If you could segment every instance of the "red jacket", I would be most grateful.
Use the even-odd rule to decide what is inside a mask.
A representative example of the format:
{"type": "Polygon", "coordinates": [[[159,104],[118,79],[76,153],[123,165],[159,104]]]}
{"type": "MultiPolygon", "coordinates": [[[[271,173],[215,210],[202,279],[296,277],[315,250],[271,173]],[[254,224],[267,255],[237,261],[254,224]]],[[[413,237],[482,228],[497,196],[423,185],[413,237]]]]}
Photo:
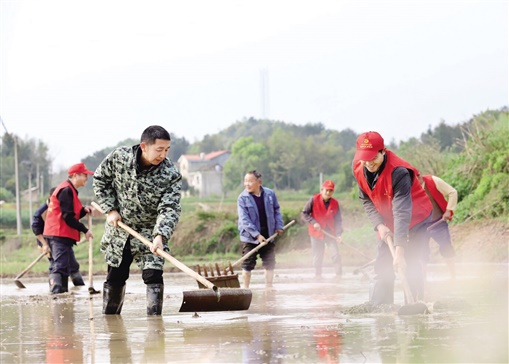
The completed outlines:
{"type": "Polygon", "coordinates": [[[364,175],[362,164],[358,160],[354,166],[354,175],[360,187],[372,201],[375,207],[384,220],[384,224],[394,233],[394,217],[392,207],[393,192],[392,175],[393,170],[397,167],[403,167],[408,169],[413,172],[413,177],[411,189],[412,203],[412,215],[409,227],[410,229],[417,224],[425,220],[430,214],[432,210],[432,205],[425,191],[421,186],[417,178],[418,170],[389,150],[386,150],[386,164],[380,175],[373,191],[369,186],[364,175]]]}
{"type": "Polygon", "coordinates": [[[43,236],[50,236],[70,238],[76,241],[80,241],[80,231],[72,228],[64,221],[61,210],[60,203],[57,197],[58,193],[65,187],[70,187],[73,194],[73,203],[75,216],[77,220],[79,220],[81,211],[83,206],[78,197],[78,195],[75,189],[69,181],[65,181],[57,186],[53,194],[51,195],[46,218],[43,236]]]}
{"type": "MultiPolygon", "coordinates": [[[[314,195],[313,200],[313,205],[311,215],[320,225],[322,229],[329,228],[333,235],[336,235],[334,220],[334,216],[339,212],[339,204],[337,200],[333,198],[330,198],[328,207],[326,208],[322,197],[320,193],[314,195]]],[[[312,224],[308,224],[308,231],[309,235],[319,239],[323,239],[324,235],[322,231],[315,230],[312,224]]]]}

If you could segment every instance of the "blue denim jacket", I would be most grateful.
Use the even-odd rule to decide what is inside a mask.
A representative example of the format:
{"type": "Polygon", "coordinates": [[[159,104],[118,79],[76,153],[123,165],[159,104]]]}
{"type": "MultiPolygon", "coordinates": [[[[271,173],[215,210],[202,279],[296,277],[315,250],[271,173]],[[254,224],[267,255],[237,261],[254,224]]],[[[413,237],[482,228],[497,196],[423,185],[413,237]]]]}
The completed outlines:
{"type": "MultiPolygon", "coordinates": [[[[260,235],[260,223],[258,211],[255,201],[251,194],[245,190],[239,195],[237,203],[238,211],[238,227],[241,242],[244,242],[258,244],[256,236],[260,235]]],[[[269,233],[270,237],[278,230],[283,230],[283,220],[278,201],[274,191],[268,188],[261,186],[263,193],[269,233]]]]}

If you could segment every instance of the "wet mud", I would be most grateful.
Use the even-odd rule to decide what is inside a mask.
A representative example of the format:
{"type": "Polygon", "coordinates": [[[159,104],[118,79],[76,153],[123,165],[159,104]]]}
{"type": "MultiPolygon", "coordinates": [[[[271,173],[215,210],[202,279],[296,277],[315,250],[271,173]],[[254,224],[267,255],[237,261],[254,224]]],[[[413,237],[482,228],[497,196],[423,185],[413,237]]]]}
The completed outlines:
{"type": "MultiPolygon", "coordinates": [[[[128,281],[126,298],[121,315],[102,315],[102,294],[89,294],[88,286],[70,287],[70,293],[49,296],[47,280],[43,278],[22,279],[26,289],[17,288],[12,279],[3,278],[1,282],[1,320],[0,363],[82,363],[376,363],[508,363],[507,264],[457,265],[457,280],[449,279],[446,267],[438,264],[429,266],[425,302],[430,314],[400,316],[396,313],[404,302],[401,286],[396,282],[395,304],[373,307],[367,303],[370,271],[361,277],[346,269],[342,279],[337,279],[332,272],[326,272],[325,279],[315,281],[311,270],[276,270],[274,289],[264,288],[262,271],[255,271],[252,280],[253,299],[250,308],[245,311],[178,313],[184,291],[199,289],[193,278],[180,273],[165,274],[165,299],[162,317],[146,317],[145,287],[139,275],[132,275],[128,281]]],[[[102,290],[103,276],[94,276],[95,290],[102,290]]]]}

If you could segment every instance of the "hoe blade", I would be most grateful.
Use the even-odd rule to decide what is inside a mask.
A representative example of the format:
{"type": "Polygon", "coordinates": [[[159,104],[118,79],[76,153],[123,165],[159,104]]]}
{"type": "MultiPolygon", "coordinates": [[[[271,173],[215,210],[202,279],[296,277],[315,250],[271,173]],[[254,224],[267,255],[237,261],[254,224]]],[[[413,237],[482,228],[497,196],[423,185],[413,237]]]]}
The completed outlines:
{"type": "Polygon", "coordinates": [[[183,292],[183,301],[179,312],[200,312],[223,311],[233,311],[246,310],[249,308],[252,298],[252,292],[248,289],[223,288],[216,291],[209,289],[205,290],[205,289],[183,292]]]}

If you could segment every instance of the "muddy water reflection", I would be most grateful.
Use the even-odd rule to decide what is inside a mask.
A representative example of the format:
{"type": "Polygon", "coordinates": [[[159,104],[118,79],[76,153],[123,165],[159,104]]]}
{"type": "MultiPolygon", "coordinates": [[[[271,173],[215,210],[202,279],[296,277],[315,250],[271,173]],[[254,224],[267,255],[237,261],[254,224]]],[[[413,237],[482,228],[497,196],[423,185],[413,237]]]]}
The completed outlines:
{"type": "MultiPolygon", "coordinates": [[[[399,317],[393,313],[346,314],[346,308],[366,302],[368,282],[348,272],[341,282],[330,278],[316,283],[312,278],[312,271],[278,270],[274,290],[264,290],[262,273],[257,271],[253,276],[253,301],[249,311],[201,313],[196,317],[189,313],[178,313],[183,291],[197,289],[196,282],[182,274],[166,274],[165,303],[162,317],[145,317],[145,288],[140,277],[135,275],[128,281],[128,292],[121,317],[101,315],[102,295],[89,296],[87,287],[72,288],[70,293],[54,297],[48,296],[46,279],[24,279],[25,290],[18,289],[11,280],[2,280],[0,363],[48,362],[99,363],[163,363],[170,362],[193,363],[353,363],[396,362],[461,363],[468,362],[491,363],[508,362],[507,265],[458,265],[458,280],[452,283],[444,266],[429,266],[429,282],[427,288],[427,302],[433,312],[429,315],[399,317]]],[[[401,288],[397,285],[396,303],[403,302],[401,288]]],[[[104,276],[94,280],[101,283],[104,276]]]]}

